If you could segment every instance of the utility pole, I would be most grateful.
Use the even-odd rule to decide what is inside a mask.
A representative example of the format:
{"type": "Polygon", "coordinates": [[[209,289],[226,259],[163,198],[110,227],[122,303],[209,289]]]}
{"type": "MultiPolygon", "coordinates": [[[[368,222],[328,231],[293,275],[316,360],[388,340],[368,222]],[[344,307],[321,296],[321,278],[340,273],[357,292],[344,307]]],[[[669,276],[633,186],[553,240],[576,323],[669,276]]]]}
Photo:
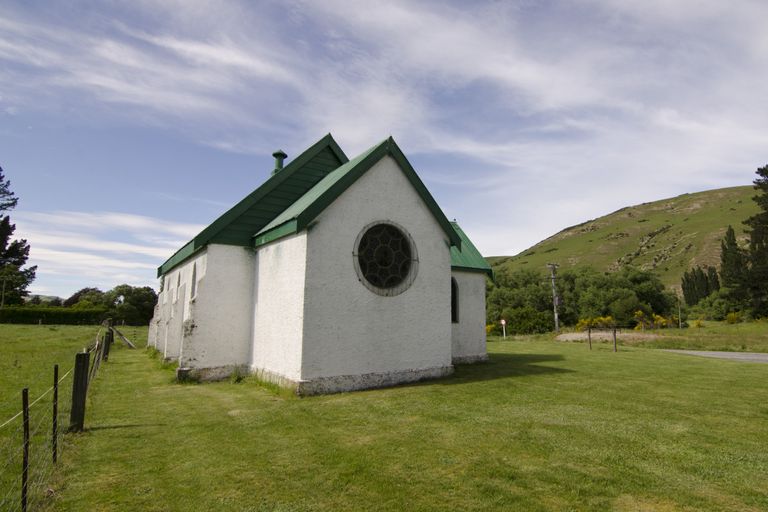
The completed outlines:
{"type": "Polygon", "coordinates": [[[559,334],[559,328],[558,307],[559,299],[557,294],[556,285],[556,270],[558,265],[554,263],[548,263],[547,266],[550,270],[550,275],[552,288],[553,300],[553,307],[555,328],[555,332],[559,334]]]}

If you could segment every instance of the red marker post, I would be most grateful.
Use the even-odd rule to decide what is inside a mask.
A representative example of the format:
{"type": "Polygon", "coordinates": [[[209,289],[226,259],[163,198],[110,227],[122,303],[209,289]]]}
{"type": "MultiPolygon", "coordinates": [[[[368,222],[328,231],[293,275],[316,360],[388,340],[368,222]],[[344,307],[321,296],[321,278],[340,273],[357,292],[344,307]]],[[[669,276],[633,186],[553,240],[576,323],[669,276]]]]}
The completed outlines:
{"type": "Polygon", "coordinates": [[[506,336],[506,320],[502,318],[500,322],[502,327],[503,333],[503,337],[505,340],[506,336]]]}

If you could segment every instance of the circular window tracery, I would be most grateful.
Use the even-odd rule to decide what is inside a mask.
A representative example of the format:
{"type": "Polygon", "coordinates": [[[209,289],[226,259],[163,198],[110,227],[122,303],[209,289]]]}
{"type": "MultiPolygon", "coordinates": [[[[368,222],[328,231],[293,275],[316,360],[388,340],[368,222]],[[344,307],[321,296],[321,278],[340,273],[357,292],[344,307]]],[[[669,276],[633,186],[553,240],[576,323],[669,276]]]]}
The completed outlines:
{"type": "Polygon", "coordinates": [[[415,278],[418,261],[414,244],[410,236],[400,227],[388,222],[379,222],[365,227],[358,236],[355,246],[354,259],[356,269],[361,282],[372,291],[381,295],[392,296],[403,292],[409,287],[415,278]]]}

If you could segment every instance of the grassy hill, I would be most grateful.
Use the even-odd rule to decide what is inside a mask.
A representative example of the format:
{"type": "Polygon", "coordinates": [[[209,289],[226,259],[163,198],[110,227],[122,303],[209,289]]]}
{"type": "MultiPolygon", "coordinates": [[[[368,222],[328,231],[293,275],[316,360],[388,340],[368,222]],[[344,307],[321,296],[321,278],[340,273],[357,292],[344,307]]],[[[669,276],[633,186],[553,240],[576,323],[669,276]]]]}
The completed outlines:
{"type": "Polygon", "coordinates": [[[567,228],[517,255],[488,258],[494,269],[505,268],[513,270],[527,268],[546,271],[546,263],[557,263],[562,268],[589,266],[606,271],[614,271],[625,265],[631,265],[647,270],[653,270],[667,286],[678,286],[683,272],[695,265],[719,266],[720,242],[729,224],[733,226],[740,241],[746,241],[742,221],[759,211],[751,197],[756,193],[751,185],[699,192],[625,208],[608,215],[567,228]]]}

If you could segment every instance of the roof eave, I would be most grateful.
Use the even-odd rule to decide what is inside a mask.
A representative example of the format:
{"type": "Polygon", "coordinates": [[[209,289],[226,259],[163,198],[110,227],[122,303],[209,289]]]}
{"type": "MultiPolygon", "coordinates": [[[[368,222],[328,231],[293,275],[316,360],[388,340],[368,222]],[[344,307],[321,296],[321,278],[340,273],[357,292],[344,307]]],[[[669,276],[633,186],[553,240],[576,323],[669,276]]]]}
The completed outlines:
{"type": "Polygon", "coordinates": [[[253,241],[253,247],[256,248],[270,243],[296,233],[301,230],[297,228],[297,219],[290,219],[290,220],[279,225],[263,233],[254,236],[253,241]]]}
{"type": "Polygon", "coordinates": [[[278,173],[272,176],[260,186],[239,202],[216,219],[189,242],[179,249],[158,268],[158,277],[160,277],[188,259],[192,255],[209,244],[212,238],[228,225],[232,220],[242,214],[253,204],[265,196],[324,149],[329,148],[339,160],[342,165],[350,160],[347,156],[329,133],[303,152],[297,158],[290,162],[278,173]],[[193,249],[182,258],[177,258],[190,244],[193,249]]]}

